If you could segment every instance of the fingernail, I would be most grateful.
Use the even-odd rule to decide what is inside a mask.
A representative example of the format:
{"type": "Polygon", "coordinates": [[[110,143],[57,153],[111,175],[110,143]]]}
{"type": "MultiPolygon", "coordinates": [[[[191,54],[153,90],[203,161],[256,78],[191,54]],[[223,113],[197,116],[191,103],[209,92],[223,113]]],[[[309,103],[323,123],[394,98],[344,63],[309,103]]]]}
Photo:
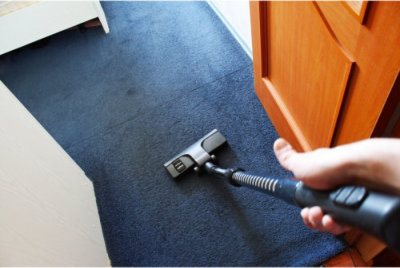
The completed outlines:
{"type": "Polygon", "coordinates": [[[308,213],[308,208],[303,208],[301,211],[301,215],[304,219],[307,215],[308,213]]]}
{"type": "Polygon", "coordinates": [[[288,142],[282,138],[280,138],[275,141],[274,146],[275,151],[280,151],[285,148],[289,146],[290,146],[288,142]]]}

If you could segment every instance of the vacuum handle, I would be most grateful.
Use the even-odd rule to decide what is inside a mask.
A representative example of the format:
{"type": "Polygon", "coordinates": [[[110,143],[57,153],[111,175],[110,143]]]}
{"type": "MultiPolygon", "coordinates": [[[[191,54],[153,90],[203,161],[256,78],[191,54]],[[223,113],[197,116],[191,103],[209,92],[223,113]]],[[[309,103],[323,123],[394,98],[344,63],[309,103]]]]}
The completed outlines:
{"type": "Polygon", "coordinates": [[[295,202],[301,207],[320,206],[325,213],[331,215],[335,221],[353,226],[359,228],[364,231],[375,236],[383,241],[390,247],[400,252],[400,197],[394,196],[367,190],[364,186],[344,186],[332,191],[320,191],[309,188],[300,182],[297,186],[294,197],[295,202]]]}
{"type": "Polygon", "coordinates": [[[325,213],[330,215],[338,222],[350,225],[359,228],[364,231],[375,236],[383,241],[390,247],[400,252],[400,198],[368,190],[364,187],[360,186],[344,186],[331,191],[322,191],[312,189],[306,186],[300,181],[289,179],[280,179],[262,176],[257,176],[241,171],[232,172],[231,183],[238,186],[245,186],[274,196],[301,207],[320,206],[325,213]]]}

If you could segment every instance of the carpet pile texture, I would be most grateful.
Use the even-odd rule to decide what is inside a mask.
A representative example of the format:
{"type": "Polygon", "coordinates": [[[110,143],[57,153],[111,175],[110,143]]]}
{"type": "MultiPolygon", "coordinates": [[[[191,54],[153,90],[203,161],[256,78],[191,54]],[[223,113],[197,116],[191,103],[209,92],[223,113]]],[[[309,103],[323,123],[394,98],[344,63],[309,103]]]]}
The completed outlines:
{"type": "Polygon", "coordinates": [[[206,2],[102,2],[111,32],[105,35],[101,27],[89,29],[85,32],[65,31],[52,36],[46,46],[36,49],[26,47],[0,56],[0,78],[85,172],[93,182],[107,249],[113,266],[308,266],[317,265],[344,250],[346,246],[343,240],[332,235],[309,230],[302,222],[299,209],[261,193],[243,188],[237,188],[210,176],[188,173],[179,180],[171,179],[162,166],[165,162],[214,128],[220,130],[229,143],[216,153],[219,164],[225,167],[241,167],[255,174],[285,177],[292,175],[280,168],[273,154],[272,145],[278,135],[254,93],[252,62],[211,9],[206,2]]]}

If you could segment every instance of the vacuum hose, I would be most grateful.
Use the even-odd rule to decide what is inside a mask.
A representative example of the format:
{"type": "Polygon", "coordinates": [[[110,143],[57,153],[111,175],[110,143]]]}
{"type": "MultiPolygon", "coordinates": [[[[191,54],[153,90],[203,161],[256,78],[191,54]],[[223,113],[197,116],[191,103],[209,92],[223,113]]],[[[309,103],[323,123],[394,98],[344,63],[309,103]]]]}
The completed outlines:
{"type": "Polygon", "coordinates": [[[229,180],[232,185],[239,186],[243,186],[260,191],[284,200],[290,204],[296,205],[302,207],[320,206],[324,212],[332,216],[335,221],[350,225],[358,228],[380,239],[396,251],[400,252],[400,197],[389,195],[368,190],[362,186],[347,185],[331,191],[322,191],[312,189],[306,186],[300,181],[289,179],[282,179],[248,174],[241,169],[221,168],[210,162],[206,162],[204,168],[208,173],[220,178],[229,180]]]}

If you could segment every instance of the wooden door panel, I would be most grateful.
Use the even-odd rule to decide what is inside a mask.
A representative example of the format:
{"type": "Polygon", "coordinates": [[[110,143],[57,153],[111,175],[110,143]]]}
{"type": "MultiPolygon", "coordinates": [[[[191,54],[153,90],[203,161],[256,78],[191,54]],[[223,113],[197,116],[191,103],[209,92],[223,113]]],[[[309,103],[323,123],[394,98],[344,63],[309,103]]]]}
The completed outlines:
{"type": "Polygon", "coordinates": [[[351,79],[353,80],[347,91],[347,96],[342,106],[341,116],[337,125],[336,134],[334,140],[333,145],[343,144],[371,137],[375,128],[382,119],[385,103],[392,102],[399,102],[399,99],[391,99],[390,94],[392,90],[398,90],[398,88],[393,86],[397,78],[400,68],[400,3],[395,1],[376,1],[368,3],[368,11],[365,17],[365,23],[362,28],[357,42],[358,44],[355,59],[357,63],[357,69],[351,79]]]}
{"type": "MultiPolygon", "coordinates": [[[[260,2],[250,2],[255,89],[258,96],[280,136],[285,138],[298,150],[309,150],[323,146],[333,146],[381,135],[400,137],[399,71],[400,67],[400,3],[387,1],[363,2],[260,2]]],[[[363,259],[367,264],[384,246],[365,235],[356,235],[352,232],[346,235],[355,237],[351,242],[361,254],[363,259]]]]}
{"type": "MultiPolygon", "coordinates": [[[[353,1],[349,2],[354,4],[351,6],[357,10],[355,11],[351,9],[347,2],[318,1],[316,3],[321,15],[326,22],[338,44],[342,47],[349,56],[353,58],[357,50],[357,43],[360,33],[362,26],[362,21],[360,21],[361,18],[355,13],[359,8],[365,10],[367,5],[367,2],[356,5],[357,1],[353,1]]],[[[362,15],[362,20],[364,19],[365,11],[362,15]]]]}
{"type": "Polygon", "coordinates": [[[351,13],[357,20],[358,21],[361,23],[365,20],[364,19],[366,12],[368,4],[368,1],[363,0],[359,1],[351,0],[344,0],[346,1],[341,1],[341,2],[351,13]]]}
{"type": "MultiPolygon", "coordinates": [[[[266,60],[262,65],[263,82],[257,91],[265,90],[272,94],[276,104],[282,112],[286,121],[294,131],[294,135],[303,149],[307,150],[322,147],[330,146],[343,96],[351,70],[352,62],[337,44],[335,39],[327,28],[316,7],[312,2],[264,2],[266,15],[266,26],[261,34],[265,36],[263,49],[266,60]]],[[[274,122],[279,133],[283,136],[279,122],[274,122]]],[[[267,111],[269,107],[263,103],[267,111]]]]}

